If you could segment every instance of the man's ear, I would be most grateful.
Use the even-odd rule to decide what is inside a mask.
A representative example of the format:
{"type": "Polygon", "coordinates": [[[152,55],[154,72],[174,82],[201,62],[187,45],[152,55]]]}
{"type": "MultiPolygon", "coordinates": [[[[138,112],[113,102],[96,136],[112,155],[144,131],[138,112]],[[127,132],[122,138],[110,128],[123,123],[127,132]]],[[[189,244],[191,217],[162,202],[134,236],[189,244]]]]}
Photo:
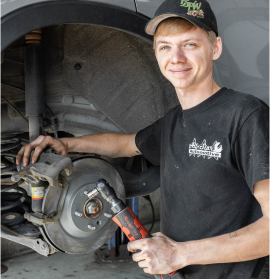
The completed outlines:
{"type": "Polygon", "coordinates": [[[215,44],[213,48],[213,60],[217,60],[221,55],[222,51],[222,41],[220,37],[217,37],[216,43],[215,44]]]}

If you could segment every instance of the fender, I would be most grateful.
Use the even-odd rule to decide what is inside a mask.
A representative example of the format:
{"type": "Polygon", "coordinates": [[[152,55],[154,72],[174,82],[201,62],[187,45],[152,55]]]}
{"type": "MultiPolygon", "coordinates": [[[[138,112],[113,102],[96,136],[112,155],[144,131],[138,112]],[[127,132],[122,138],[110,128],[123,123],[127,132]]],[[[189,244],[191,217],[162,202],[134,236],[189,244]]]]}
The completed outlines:
{"type": "MultiPolygon", "coordinates": [[[[49,1],[51,0],[23,0],[19,1],[9,0],[3,0],[5,1],[1,1],[1,16],[2,18],[8,14],[14,11],[27,6],[40,3],[44,3],[49,1]]],[[[118,6],[122,8],[128,9],[132,11],[136,11],[134,0],[86,0],[84,1],[90,2],[94,2],[103,3],[115,6],[118,6]]],[[[61,2],[61,0],[53,0],[56,2],[61,2]]],[[[163,0],[158,0],[161,1],[163,0]]]]}
{"type": "Polygon", "coordinates": [[[146,34],[144,31],[145,26],[149,18],[128,9],[117,6],[100,3],[81,0],[65,0],[61,1],[44,1],[23,7],[12,12],[3,17],[1,21],[2,27],[1,51],[4,50],[19,38],[36,29],[46,27],[53,25],[72,23],[90,24],[108,27],[126,32],[143,39],[152,44],[152,37],[146,34]]]}

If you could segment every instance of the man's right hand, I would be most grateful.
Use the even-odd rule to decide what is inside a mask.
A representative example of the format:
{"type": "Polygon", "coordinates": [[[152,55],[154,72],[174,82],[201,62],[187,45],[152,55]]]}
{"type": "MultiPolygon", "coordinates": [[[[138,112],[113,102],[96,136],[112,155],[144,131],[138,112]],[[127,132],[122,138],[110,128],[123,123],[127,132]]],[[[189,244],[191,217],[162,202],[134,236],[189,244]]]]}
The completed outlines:
{"type": "Polygon", "coordinates": [[[49,136],[46,136],[40,135],[37,139],[23,147],[21,149],[18,153],[16,157],[16,162],[17,166],[21,161],[23,157],[23,166],[25,167],[28,165],[30,156],[33,149],[34,150],[35,148],[31,161],[33,165],[38,159],[43,150],[47,147],[51,147],[55,150],[57,154],[66,156],[68,152],[68,147],[64,140],[62,139],[56,139],[49,136]]]}

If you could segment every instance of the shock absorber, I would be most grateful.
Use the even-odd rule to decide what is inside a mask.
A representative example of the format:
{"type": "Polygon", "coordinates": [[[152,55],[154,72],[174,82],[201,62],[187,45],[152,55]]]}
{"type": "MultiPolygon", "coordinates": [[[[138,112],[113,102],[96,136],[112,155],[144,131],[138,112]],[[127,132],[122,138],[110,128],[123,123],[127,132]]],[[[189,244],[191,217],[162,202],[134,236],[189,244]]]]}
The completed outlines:
{"type": "MultiPolygon", "coordinates": [[[[25,92],[26,114],[29,120],[29,138],[30,142],[36,139],[38,136],[43,134],[43,117],[45,113],[45,104],[44,83],[43,60],[43,53],[41,45],[41,29],[30,32],[32,33],[25,35],[26,42],[25,51],[25,67],[24,71],[25,77],[25,92]]],[[[45,184],[42,181],[37,184],[31,184],[32,194],[32,210],[35,212],[41,212],[44,195],[45,187],[44,189],[45,184]]]]}

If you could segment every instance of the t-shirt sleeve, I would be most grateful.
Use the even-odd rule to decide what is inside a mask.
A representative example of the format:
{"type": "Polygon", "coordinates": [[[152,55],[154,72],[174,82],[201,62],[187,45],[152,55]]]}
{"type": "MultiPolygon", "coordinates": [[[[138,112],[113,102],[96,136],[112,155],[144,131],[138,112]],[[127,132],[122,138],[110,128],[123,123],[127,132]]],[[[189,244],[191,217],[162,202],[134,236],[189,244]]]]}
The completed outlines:
{"type": "Polygon", "coordinates": [[[149,126],[138,132],[135,138],[135,141],[136,145],[144,157],[148,160],[155,165],[160,165],[161,138],[161,134],[163,118],[161,118],[154,123],[149,126]]]}
{"type": "Polygon", "coordinates": [[[248,185],[252,193],[254,184],[262,180],[269,179],[269,108],[265,107],[258,109],[248,116],[241,128],[235,141],[233,149],[238,169],[245,178],[248,185]]]}

